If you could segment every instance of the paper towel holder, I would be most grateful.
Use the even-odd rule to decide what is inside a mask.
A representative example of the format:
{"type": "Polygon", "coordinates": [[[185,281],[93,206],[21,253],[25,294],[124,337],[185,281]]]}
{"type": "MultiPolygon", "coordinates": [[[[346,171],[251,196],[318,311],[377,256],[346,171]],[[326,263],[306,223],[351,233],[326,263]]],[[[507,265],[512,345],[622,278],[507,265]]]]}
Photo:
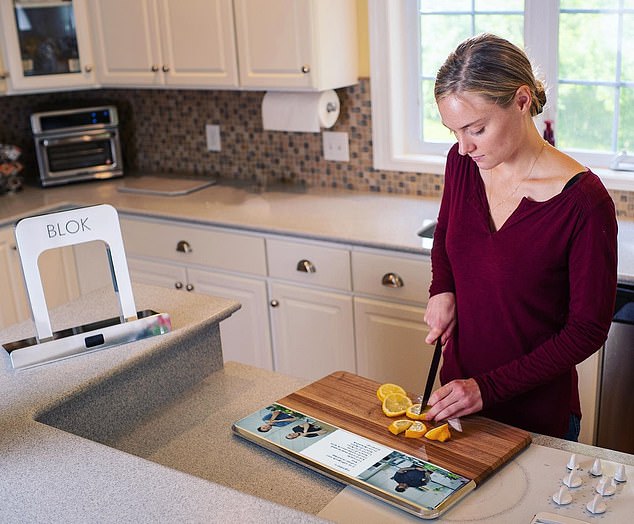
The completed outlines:
{"type": "Polygon", "coordinates": [[[109,347],[171,331],[171,323],[168,313],[160,314],[150,310],[137,312],[134,300],[117,211],[110,205],[96,205],[30,217],[20,220],[15,227],[16,241],[32,315],[35,326],[36,336],[2,345],[10,355],[14,369],[29,367],[87,352],[109,347]],[[53,333],[38,264],[39,256],[45,251],[95,241],[103,241],[106,245],[106,251],[114,290],[119,302],[120,316],[66,329],[53,333]]]}

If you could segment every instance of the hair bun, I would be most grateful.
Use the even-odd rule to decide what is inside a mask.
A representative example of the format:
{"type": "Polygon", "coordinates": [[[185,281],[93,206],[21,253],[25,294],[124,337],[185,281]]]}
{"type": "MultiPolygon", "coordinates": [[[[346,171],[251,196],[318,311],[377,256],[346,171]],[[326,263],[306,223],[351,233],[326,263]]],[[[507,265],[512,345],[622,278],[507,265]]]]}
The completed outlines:
{"type": "Polygon", "coordinates": [[[535,82],[535,89],[532,102],[531,111],[532,116],[535,116],[543,112],[544,107],[547,101],[547,97],[546,92],[544,85],[540,80],[536,79],[535,82]]]}

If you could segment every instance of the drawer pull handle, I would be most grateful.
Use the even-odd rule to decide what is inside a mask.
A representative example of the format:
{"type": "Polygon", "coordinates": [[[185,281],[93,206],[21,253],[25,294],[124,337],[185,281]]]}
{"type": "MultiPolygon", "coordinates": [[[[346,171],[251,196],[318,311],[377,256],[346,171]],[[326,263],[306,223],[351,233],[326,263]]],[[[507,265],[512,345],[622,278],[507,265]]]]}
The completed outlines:
{"type": "Polygon", "coordinates": [[[316,267],[309,260],[303,259],[298,262],[297,267],[296,266],[297,271],[308,273],[315,273],[316,271],[316,267]]]}
{"type": "Polygon", "coordinates": [[[158,72],[159,70],[159,66],[157,65],[152,65],[151,67],[151,71],[154,72],[158,72]]]}
{"type": "Polygon", "coordinates": [[[188,253],[192,252],[192,249],[190,245],[187,241],[182,240],[177,243],[176,251],[179,252],[188,253]]]}
{"type": "Polygon", "coordinates": [[[175,281],[174,287],[178,290],[182,289],[183,287],[183,283],[179,281],[177,281],[176,283],[175,281]]]}
{"type": "Polygon", "coordinates": [[[194,285],[190,283],[189,282],[186,286],[186,290],[189,292],[193,291],[194,289],[194,285]]]}
{"type": "Polygon", "coordinates": [[[275,308],[279,306],[279,301],[274,299],[270,301],[270,305],[275,308]]]}
{"type": "Polygon", "coordinates": [[[303,65],[301,68],[301,72],[304,74],[306,74],[310,72],[310,66],[308,65],[303,65]]]}
{"type": "Polygon", "coordinates": [[[170,67],[167,65],[163,65],[162,67],[162,71],[166,73],[170,71],[170,67]]]}
{"type": "Polygon", "coordinates": [[[403,279],[397,274],[393,273],[386,273],[382,278],[382,285],[387,286],[385,287],[400,288],[404,286],[403,279]]]}

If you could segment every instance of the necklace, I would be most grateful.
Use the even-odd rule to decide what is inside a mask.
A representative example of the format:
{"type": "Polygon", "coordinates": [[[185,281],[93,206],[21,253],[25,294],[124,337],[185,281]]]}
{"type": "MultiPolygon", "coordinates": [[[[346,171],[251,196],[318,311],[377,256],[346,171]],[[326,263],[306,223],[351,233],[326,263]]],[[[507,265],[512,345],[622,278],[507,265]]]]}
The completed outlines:
{"type": "MultiPolygon", "coordinates": [[[[491,213],[502,205],[514,196],[521,185],[525,182],[530,179],[533,169],[541,155],[547,142],[543,141],[539,153],[535,157],[532,163],[527,175],[523,178],[520,181],[515,187],[511,193],[509,194],[502,200],[492,207],[490,206],[492,191],[489,191],[487,197],[489,202],[490,212],[491,213]]],[[[489,187],[492,188],[492,174],[493,168],[488,173],[489,183],[489,187]]]]}

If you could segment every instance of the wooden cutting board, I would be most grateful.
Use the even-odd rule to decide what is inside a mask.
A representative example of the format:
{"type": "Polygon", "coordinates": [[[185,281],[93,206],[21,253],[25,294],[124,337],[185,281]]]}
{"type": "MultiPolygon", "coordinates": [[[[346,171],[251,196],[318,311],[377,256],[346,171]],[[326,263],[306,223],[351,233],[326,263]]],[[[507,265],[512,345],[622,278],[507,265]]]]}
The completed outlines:
{"type": "Polygon", "coordinates": [[[376,395],[379,383],[348,372],[340,371],[331,374],[279,400],[278,403],[317,419],[357,434],[394,449],[424,460],[475,481],[478,485],[499,468],[530,444],[531,438],[529,432],[479,416],[469,416],[461,419],[463,429],[462,433],[452,430],[452,440],[442,443],[423,438],[415,439],[392,435],[387,428],[394,419],[384,415],[376,395]]]}

